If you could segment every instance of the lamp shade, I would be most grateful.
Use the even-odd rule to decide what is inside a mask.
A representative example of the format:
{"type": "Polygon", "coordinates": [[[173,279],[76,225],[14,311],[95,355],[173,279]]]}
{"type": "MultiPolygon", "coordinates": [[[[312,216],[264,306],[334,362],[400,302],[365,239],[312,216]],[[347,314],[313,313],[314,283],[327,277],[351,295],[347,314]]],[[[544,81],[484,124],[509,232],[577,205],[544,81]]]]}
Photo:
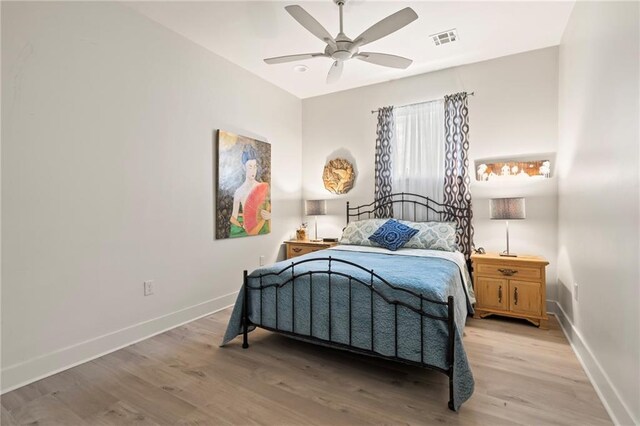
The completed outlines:
{"type": "Polygon", "coordinates": [[[306,215],[311,216],[326,215],[326,200],[305,200],[305,209],[306,215]]]}
{"type": "Polygon", "coordinates": [[[504,220],[525,219],[525,198],[497,198],[490,200],[490,219],[497,220],[504,220]]]}

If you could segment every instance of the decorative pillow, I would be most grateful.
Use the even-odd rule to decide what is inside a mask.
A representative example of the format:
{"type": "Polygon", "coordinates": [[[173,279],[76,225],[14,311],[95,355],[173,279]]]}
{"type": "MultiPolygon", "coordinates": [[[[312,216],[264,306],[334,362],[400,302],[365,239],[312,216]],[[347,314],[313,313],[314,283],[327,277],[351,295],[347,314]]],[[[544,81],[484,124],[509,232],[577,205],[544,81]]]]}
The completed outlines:
{"type": "Polygon", "coordinates": [[[455,222],[420,222],[400,221],[401,223],[418,230],[418,233],[406,243],[404,247],[409,248],[429,249],[455,252],[459,250],[456,240],[456,226],[455,222]]]}
{"type": "Polygon", "coordinates": [[[393,219],[390,219],[379,227],[368,239],[383,247],[393,251],[395,251],[403,247],[414,235],[418,233],[417,229],[412,228],[393,219]]]}
{"type": "Polygon", "coordinates": [[[387,219],[367,219],[363,220],[350,222],[344,230],[341,238],[339,244],[350,245],[373,246],[375,245],[368,239],[379,227],[387,221],[387,219]]]}

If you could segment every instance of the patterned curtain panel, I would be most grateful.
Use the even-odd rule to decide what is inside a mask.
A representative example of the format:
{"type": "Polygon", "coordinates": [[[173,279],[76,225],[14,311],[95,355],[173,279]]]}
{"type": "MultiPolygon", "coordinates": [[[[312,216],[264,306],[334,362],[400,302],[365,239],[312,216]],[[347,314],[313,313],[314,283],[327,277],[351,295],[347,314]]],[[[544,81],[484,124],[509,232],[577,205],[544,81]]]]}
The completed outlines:
{"type": "MultiPolygon", "coordinates": [[[[380,108],[378,112],[377,133],[375,156],[375,199],[377,200],[392,195],[392,141],[394,134],[394,123],[393,106],[380,108]]],[[[391,205],[385,206],[377,206],[375,210],[375,217],[380,218],[388,218],[393,217],[393,209],[391,205]]]]}
{"type": "Polygon", "coordinates": [[[457,242],[468,261],[474,247],[473,240],[474,231],[472,224],[472,220],[469,167],[468,151],[469,145],[469,130],[467,97],[466,92],[445,96],[445,134],[446,140],[444,198],[444,203],[453,206],[468,209],[469,217],[456,217],[457,227],[457,242]]]}

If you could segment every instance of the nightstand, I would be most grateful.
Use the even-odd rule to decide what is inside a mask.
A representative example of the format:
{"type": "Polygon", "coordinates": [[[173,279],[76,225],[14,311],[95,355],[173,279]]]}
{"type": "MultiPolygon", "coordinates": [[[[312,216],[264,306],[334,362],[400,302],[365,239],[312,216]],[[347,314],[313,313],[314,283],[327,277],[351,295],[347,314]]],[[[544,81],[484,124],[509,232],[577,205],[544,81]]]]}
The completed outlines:
{"type": "Polygon", "coordinates": [[[500,315],[525,319],[537,326],[546,329],[548,318],[546,311],[546,266],[550,263],[541,257],[533,256],[503,257],[496,253],[472,254],[474,290],[476,297],[476,302],[474,318],[483,318],[490,315],[500,315]]]}
{"type": "Polygon", "coordinates": [[[332,247],[338,244],[337,242],[314,242],[306,240],[290,240],[284,242],[286,246],[286,258],[288,259],[331,247],[332,247]]]}

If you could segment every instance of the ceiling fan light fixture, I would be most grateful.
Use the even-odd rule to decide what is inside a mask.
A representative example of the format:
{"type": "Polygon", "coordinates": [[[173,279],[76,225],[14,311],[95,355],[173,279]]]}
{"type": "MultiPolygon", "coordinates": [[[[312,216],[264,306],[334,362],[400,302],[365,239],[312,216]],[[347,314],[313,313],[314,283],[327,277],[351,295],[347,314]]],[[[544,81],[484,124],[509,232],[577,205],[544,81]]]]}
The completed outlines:
{"type": "Polygon", "coordinates": [[[293,70],[300,73],[306,72],[308,69],[307,65],[299,64],[293,67],[293,70]]]}

